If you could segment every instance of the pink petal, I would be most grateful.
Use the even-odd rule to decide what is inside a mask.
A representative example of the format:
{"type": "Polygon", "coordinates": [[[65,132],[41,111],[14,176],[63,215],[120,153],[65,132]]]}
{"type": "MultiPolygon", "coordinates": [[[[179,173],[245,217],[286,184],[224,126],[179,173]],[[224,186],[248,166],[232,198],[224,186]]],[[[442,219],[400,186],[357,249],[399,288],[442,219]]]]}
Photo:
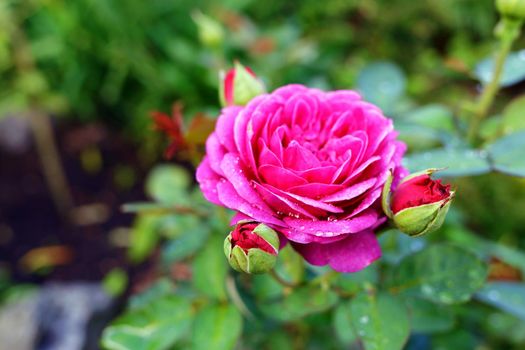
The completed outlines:
{"type": "Polygon", "coordinates": [[[376,260],[381,257],[381,250],[375,235],[370,231],[366,231],[357,234],[349,235],[346,239],[333,243],[326,244],[312,243],[304,245],[295,243],[292,243],[293,247],[310,263],[317,266],[328,265],[338,272],[347,273],[356,272],[366,267],[376,260]]]}
{"type": "Polygon", "coordinates": [[[323,201],[328,202],[333,202],[344,201],[352,199],[362,194],[373,186],[376,182],[377,178],[371,178],[366,180],[359,183],[353,185],[338,192],[323,198],[323,201]]]}
{"type": "Polygon", "coordinates": [[[308,182],[300,177],[296,175],[291,171],[284,168],[271,165],[263,165],[259,167],[259,174],[262,180],[271,185],[277,188],[287,189],[294,186],[305,184],[308,182]]]}
{"type": "Polygon", "coordinates": [[[217,185],[218,198],[223,204],[225,206],[231,209],[236,210],[258,221],[268,224],[272,224],[280,226],[283,226],[283,222],[273,216],[271,212],[267,212],[253,204],[248,202],[238,195],[233,186],[228,182],[224,180],[219,182],[217,185]]]}
{"type": "Polygon", "coordinates": [[[309,182],[323,183],[328,184],[332,184],[332,178],[337,169],[335,166],[320,166],[322,167],[312,168],[308,170],[300,172],[295,172],[300,176],[309,182]]]}
{"type": "Polygon", "coordinates": [[[304,93],[297,93],[287,100],[284,109],[284,113],[289,119],[289,125],[297,125],[304,126],[309,122],[316,119],[319,107],[319,103],[317,99],[310,93],[306,92],[304,93]]]}
{"type": "Polygon", "coordinates": [[[259,139],[258,143],[258,147],[260,151],[258,160],[258,164],[259,166],[264,165],[273,165],[279,167],[283,167],[283,165],[281,161],[268,147],[266,143],[263,139],[259,139]]]}
{"type": "Polygon", "coordinates": [[[206,154],[208,157],[210,167],[219,175],[224,175],[220,167],[220,164],[226,152],[226,150],[220,143],[214,131],[208,138],[206,142],[206,154]]]}
{"type": "Polygon", "coordinates": [[[218,119],[216,125],[215,132],[221,144],[225,146],[229,152],[236,150],[234,139],[234,126],[235,120],[237,116],[242,109],[242,107],[236,106],[231,107],[227,107],[222,110],[221,114],[218,119]]]}
{"type": "Polygon", "coordinates": [[[255,188],[256,188],[260,195],[269,206],[275,211],[284,215],[293,216],[300,215],[314,219],[317,217],[308,211],[295,201],[289,199],[275,192],[278,191],[273,191],[271,186],[267,185],[261,185],[257,183],[254,183],[255,188]]]}
{"type": "Polygon", "coordinates": [[[318,167],[321,165],[319,161],[315,155],[310,151],[299,144],[296,140],[292,140],[286,149],[285,148],[283,154],[284,166],[287,168],[302,171],[318,167]]]}
{"type": "Polygon", "coordinates": [[[326,220],[316,220],[316,221],[286,217],[282,219],[289,227],[298,231],[302,231],[320,237],[334,237],[343,234],[356,233],[369,228],[375,224],[378,219],[378,215],[376,211],[370,210],[359,216],[349,219],[343,219],[330,221],[326,220]]]}
{"type": "Polygon", "coordinates": [[[233,226],[237,224],[238,222],[243,221],[250,221],[254,219],[242,213],[238,212],[236,212],[230,221],[230,225],[233,226]]]}
{"type": "Polygon", "coordinates": [[[239,157],[231,153],[229,153],[224,156],[220,166],[226,178],[233,186],[238,194],[247,201],[266,211],[270,212],[271,210],[262,200],[257,192],[251,185],[246,176],[246,172],[243,168],[239,157]]]}
{"type": "Polygon", "coordinates": [[[209,201],[213,203],[218,205],[222,205],[222,204],[218,197],[217,192],[217,183],[220,181],[221,177],[216,174],[211,168],[207,156],[206,156],[198,167],[196,173],[196,178],[199,183],[202,192],[205,198],[209,201]]]}
{"type": "Polygon", "coordinates": [[[289,193],[306,198],[319,199],[326,195],[334,193],[344,188],[343,186],[336,184],[312,183],[307,183],[307,184],[295,186],[288,189],[289,193]]]}
{"type": "MultiPolygon", "coordinates": [[[[342,213],[343,211],[342,209],[333,205],[320,201],[310,198],[299,195],[289,192],[283,191],[277,188],[272,188],[272,191],[281,195],[291,198],[304,205],[309,206],[313,208],[333,213],[342,213]]],[[[322,185],[321,183],[317,185],[322,185]]]]}

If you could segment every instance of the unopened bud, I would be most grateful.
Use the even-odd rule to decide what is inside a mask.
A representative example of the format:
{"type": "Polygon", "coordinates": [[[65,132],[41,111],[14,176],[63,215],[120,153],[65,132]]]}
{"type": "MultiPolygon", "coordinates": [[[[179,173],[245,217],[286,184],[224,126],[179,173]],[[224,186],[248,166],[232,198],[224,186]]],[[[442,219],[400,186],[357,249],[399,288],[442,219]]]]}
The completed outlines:
{"type": "Polygon", "coordinates": [[[270,271],[275,265],[279,248],[279,238],[276,232],[266,225],[254,222],[243,222],[238,224],[232,232],[227,237],[224,242],[224,251],[232,268],[237,271],[252,274],[264,273],[270,271]]]}
{"type": "Polygon", "coordinates": [[[431,174],[437,170],[429,169],[424,171],[410,175],[403,179],[394,191],[391,190],[392,176],[385,184],[382,201],[383,209],[388,217],[391,218],[396,227],[401,231],[411,236],[417,236],[432,232],[440,228],[443,223],[454,195],[454,191],[450,191],[450,185],[443,185],[440,180],[435,180],[431,178],[431,174]]]}
{"type": "Polygon", "coordinates": [[[221,72],[219,78],[220,78],[219,95],[222,107],[235,105],[242,106],[248,103],[253,98],[266,92],[264,84],[261,81],[250,68],[244,66],[238,62],[235,62],[234,68],[229,70],[227,73],[221,72]]]}

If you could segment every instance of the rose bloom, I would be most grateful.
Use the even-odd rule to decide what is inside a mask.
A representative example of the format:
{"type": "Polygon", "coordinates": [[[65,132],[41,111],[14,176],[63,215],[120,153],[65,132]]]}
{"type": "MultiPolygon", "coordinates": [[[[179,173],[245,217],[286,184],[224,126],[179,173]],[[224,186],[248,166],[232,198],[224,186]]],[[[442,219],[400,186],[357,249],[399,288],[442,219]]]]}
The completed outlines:
{"type": "Polygon", "coordinates": [[[327,92],[298,85],[287,85],[267,94],[255,97],[245,107],[235,106],[224,108],[217,122],[215,131],[209,137],[206,144],[206,155],[197,170],[197,179],[204,195],[209,201],[237,211],[232,224],[242,220],[251,220],[264,223],[277,231],[312,265],[328,265],[339,272],[356,272],[380,257],[381,251],[373,230],[387,220],[380,207],[381,189],[391,170],[394,172],[394,183],[407,172],[399,165],[406,146],[397,140],[392,121],[384,116],[379,108],[362,100],[357,92],[346,90],[327,92]]]}

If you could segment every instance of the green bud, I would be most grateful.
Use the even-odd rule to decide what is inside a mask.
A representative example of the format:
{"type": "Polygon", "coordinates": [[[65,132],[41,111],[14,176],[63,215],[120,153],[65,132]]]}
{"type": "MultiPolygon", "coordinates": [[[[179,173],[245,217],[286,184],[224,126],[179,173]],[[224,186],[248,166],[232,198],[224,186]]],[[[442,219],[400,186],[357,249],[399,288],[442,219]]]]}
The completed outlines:
{"type": "Polygon", "coordinates": [[[523,20],[525,19],[525,0],[496,0],[496,6],[498,11],[502,16],[512,18],[523,20]]]}
{"type": "Polygon", "coordinates": [[[203,44],[210,47],[216,47],[220,46],[223,42],[224,38],[224,32],[221,24],[216,21],[210,17],[205,15],[199,11],[195,11],[192,13],[192,17],[197,26],[199,39],[201,42],[203,44]]]}
{"type": "Polygon", "coordinates": [[[266,225],[253,222],[240,222],[235,228],[226,238],[224,242],[224,251],[232,268],[237,271],[252,274],[264,273],[270,271],[274,266],[276,262],[280,244],[278,235],[275,231],[266,225]]]}
{"type": "Polygon", "coordinates": [[[250,68],[243,66],[240,62],[235,62],[234,68],[225,73],[222,70],[219,75],[220,82],[219,89],[219,96],[222,107],[235,105],[240,106],[246,105],[253,98],[266,92],[265,86],[250,68]]]}

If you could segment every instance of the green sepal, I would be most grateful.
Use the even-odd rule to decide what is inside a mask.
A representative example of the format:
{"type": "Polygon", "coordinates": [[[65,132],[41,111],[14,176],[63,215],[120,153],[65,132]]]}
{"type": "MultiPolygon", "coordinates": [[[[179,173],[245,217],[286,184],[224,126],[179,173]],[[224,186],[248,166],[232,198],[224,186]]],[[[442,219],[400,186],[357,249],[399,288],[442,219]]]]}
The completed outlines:
{"type": "Polygon", "coordinates": [[[260,224],[252,231],[256,234],[261,237],[274,248],[276,254],[277,254],[279,250],[280,242],[278,234],[272,229],[266,225],[264,224],[260,224]]]}
{"type": "Polygon", "coordinates": [[[393,179],[393,174],[391,170],[390,169],[389,173],[382,190],[382,208],[387,217],[391,219],[393,218],[393,214],[392,212],[390,203],[391,199],[391,187],[393,179]]]}
{"type": "Polygon", "coordinates": [[[406,208],[396,213],[393,217],[393,221],[396,227],[401,231],[411,236],[418,236],[432,232],[440,228],[444,221],[454,195],[453,190],[448,198],[437,202],[409,208],[406,208]]]}

